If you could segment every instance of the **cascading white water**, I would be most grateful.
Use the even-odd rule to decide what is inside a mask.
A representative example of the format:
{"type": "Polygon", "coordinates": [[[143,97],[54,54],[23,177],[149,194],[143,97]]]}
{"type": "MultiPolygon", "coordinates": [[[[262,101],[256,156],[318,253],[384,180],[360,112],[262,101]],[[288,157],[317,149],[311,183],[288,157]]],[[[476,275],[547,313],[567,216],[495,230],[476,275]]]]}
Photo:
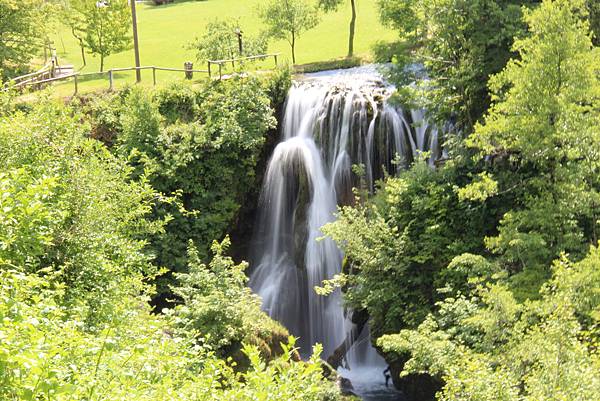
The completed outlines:
{"type": "MultiPolygon", "coordinates": [[[[323,344],[325,359],[343,342],[353,326],[343,307],[339,290],[327,297],[317,295],[313,288],[341,271],[343,255],[331,239],[322,239],[321,226],[333,220],[337,205],[353,203],[352,187],[361,184],[372,190],[376,180],[411,163],[420,151],[429,151],[431,164],[440,154],[437,129],[427,124],[421,111],[404,111],[387,102],[393,89],[385,84],[374,68],[360,68],[350,70],[309,75],[303,80],[295,82],[288,95],[283,123],[282,142],[275,148],[267,169],[262,190],[255,242],[256,253],[249,285],[262,297],[264,309],[275,319],[281,322],[298,338],[302,353],[307,354],[315,343],[323,344]],[[351,167],[362,164],[364,177],[357,176],[351,167]]],[[[367,329],[349,351],[346,360],[350,366],[377,365],[383,362],[370,346],[367,329]]]]}

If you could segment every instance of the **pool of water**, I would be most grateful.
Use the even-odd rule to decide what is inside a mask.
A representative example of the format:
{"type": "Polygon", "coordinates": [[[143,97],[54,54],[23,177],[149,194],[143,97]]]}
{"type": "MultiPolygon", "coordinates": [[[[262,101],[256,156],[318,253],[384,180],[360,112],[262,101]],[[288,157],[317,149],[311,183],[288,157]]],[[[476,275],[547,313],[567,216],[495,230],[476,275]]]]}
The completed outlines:
{"type": "Polygon", "coordinates": [[[365,368],[355,369],[349,370],[340,368],[338,372],[342,377],[350,381],[351,387],[346,385],[346,389],[360,397],[365,401],[408,401],[405,396],[394,388],[390,379],[387,384],[383,371],[380,367],[371,368],[367,367],[365,368]]]}

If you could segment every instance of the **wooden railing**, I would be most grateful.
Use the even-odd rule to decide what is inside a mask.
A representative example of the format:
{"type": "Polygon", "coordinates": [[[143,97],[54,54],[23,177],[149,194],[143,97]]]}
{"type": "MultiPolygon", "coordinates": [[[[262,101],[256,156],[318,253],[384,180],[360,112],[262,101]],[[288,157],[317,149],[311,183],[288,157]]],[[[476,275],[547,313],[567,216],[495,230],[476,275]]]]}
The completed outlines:
{"type": "Polygon", "coordinates": [[[44,80],[54,77],[54,74],[57,63],[57,60],[53,57],[49,62],[44,65],[41,69],[35,72],[16,77],[8,81],[5,85],[5,90],[8,86],[12,86],[17,88],[21,87],[44,80]]]}
{"type": "Polygon", "coordinates": [[[212,76],[212,70],[211,65],[218,65],[219,73],[219,79],[222,79],[223,76],[222,69],[225,64],[231,63],[234,68],[236,62],[251,61],[259,59],[263,60],[272,57],[274,58],[275,68],[278,66],[278,57],[281,53],[273,53],[269,54],[265,54],[235,58],[230,59],[218,60],[207,60],[208,72],[209,76],[212,76]]]}
{"type": "Polygon", "coordinates": [[[35,75],[39,73],[28,74],[36,78],[14,82],[14,80],[9,83],[14,89],[22,89],[29,87],[40,88],[48,84],[73,79],[74,85],[74,93],[78,94],[79,84],[82,78],[100,75],[108,77],[109,85],[109,90],[114,89],[114,73],[126,71],[145,70],[152,70],[153,86],[157,84],[156,71],[167,71],[182,72],[186,74],[201,73],[208,73],[208,70],[185,69],[160,67],[154,66],[144,66],[142,67],[137,67],[115,68],[102,72],[80,73],[78,72],[58,77],[52,77],[40,79],[41,75],[35,75]]]}
{"type": "Polygon", "coordinates": [[[218,65],[219,73],[219,79],[223,79],[223,66],[230,63],[235,67],[235,62],[249,61],[273,57],[276,68],[278,64],[278,57],[281,53],[273,53],[222,60],[208,60],[208,70],[180,68],[172,68],[151,66],[115,68],[102,72],[81,73],[77,72],[71,74],[55,77],[54,74],[56,66],[54,60],[39,71],[34,73],[21,76],[13,79],[5,86],[5,90],[10,86],[16,89],[23,89],[27,87],[40,88],[52,83],[73,79],[74,85],[74,93],[78,94],[80,80],[86,77],[102,75],[108,77],[109,90],[114,89],[114,74],[117,72],[143,70],[152,70],[152,75],[153,85],[157,84],[156,71],[160,71],[183,72],[190,79],[193,73],[205,73],[212,77],[211,65],[218,65]]]}
{"type": "MultiPolygon", "coordinates": [[[[173,68],[150,66],[145,66],[143,67],[135,67],[117,68],[111,69],[106,72],[108,74],[109,82],[109,89],[113,90],[114,82],[114,73],[116,72],[142,70],[152,70],[153,81],[153,85],[156,85],[157,82],[156,77],[156,71],[161,71],[184,72],[185,74],[202,73],[208,73],[210,72],[207,70],[187,69],[173,68]]],[[[91,75],[96,75],[100,73],[88,73],[86,74],[81,74],[82,76],[91,75]]]]}

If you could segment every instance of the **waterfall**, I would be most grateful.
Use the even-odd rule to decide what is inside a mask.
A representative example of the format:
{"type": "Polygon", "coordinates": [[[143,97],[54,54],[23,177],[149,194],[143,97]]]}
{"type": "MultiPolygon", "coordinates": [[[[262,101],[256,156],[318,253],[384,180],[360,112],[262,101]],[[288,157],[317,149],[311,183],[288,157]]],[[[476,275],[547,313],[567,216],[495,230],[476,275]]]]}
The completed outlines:
{"type": "MultiPolygon", "coordinates": [[[[394,89],[386,84],[373,67],[309,75],[294,83],[288,94],[282,128],[282,140],[275,149],[268,165],[261,194],[255,240],[255,254],[249,286],[262,298],[264,311],[287,327],[292,334],[298,337],[302,355],[308,354],[315,343],[323,344],[323,358],[327,358],[346,338],[352,327],[351,319],[343,307],[339,289],[328,297],[318,296],[312,289],[341,271],[343,254],[331,239],[322,238],[321,227],[334,219],[337,206],[352,204],[354,199],[352,188],[361,185],[364,189],[374,190],[375,182],[386,174],[394,174],[414,161],[419,152],[430,151],[429,160],[432,164],[441,154],[437,130],[426,122],[423,111],[403,110],[387,101],[394,89]],[[360,165],[363,173],[358,176],[352,165],[360,165]]],[[[349,351],[346,360],[350,367],[384,363],[371,347],[367,327],[349,351]]]]}

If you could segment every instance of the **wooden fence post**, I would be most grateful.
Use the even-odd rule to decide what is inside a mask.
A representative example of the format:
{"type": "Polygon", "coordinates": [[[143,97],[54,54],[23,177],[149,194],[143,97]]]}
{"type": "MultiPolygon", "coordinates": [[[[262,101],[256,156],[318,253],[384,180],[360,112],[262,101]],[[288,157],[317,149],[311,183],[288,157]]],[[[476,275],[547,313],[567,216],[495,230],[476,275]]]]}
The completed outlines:
{"type": "Polygon", "coordinates": [[[153,74],[153,85],[156,86],[156,67],[153,66],[152,68],[153,74]]]}
{"type": "Polygon", "coordinates": [[[113,71],[112,69],[108,71],[109,77],[109,90],[113,91],[113,71]]]}
{"type": "Polygon", "coordinates": [[[219,63],[219,78],[221,81],[222,77],[222,63],[219,63]]]}
{"type": "Polygon", "coordinates": [[[210,79],[211,77],[211,62],[209,61],[207,62],[208,68],[208,73],[210,79]]]}
{"type": "Polygon", "coordinates": [[[78,92],[78,75],[75,75],[74,78],[74,84],[75,90],[74,94],[76,95],[78,92]]]}
{"type": "Polygon", "coordinates": [[[274,54],[275,66],[276,68],[278,65],[278,58],[277,54],[274,54]]]}

